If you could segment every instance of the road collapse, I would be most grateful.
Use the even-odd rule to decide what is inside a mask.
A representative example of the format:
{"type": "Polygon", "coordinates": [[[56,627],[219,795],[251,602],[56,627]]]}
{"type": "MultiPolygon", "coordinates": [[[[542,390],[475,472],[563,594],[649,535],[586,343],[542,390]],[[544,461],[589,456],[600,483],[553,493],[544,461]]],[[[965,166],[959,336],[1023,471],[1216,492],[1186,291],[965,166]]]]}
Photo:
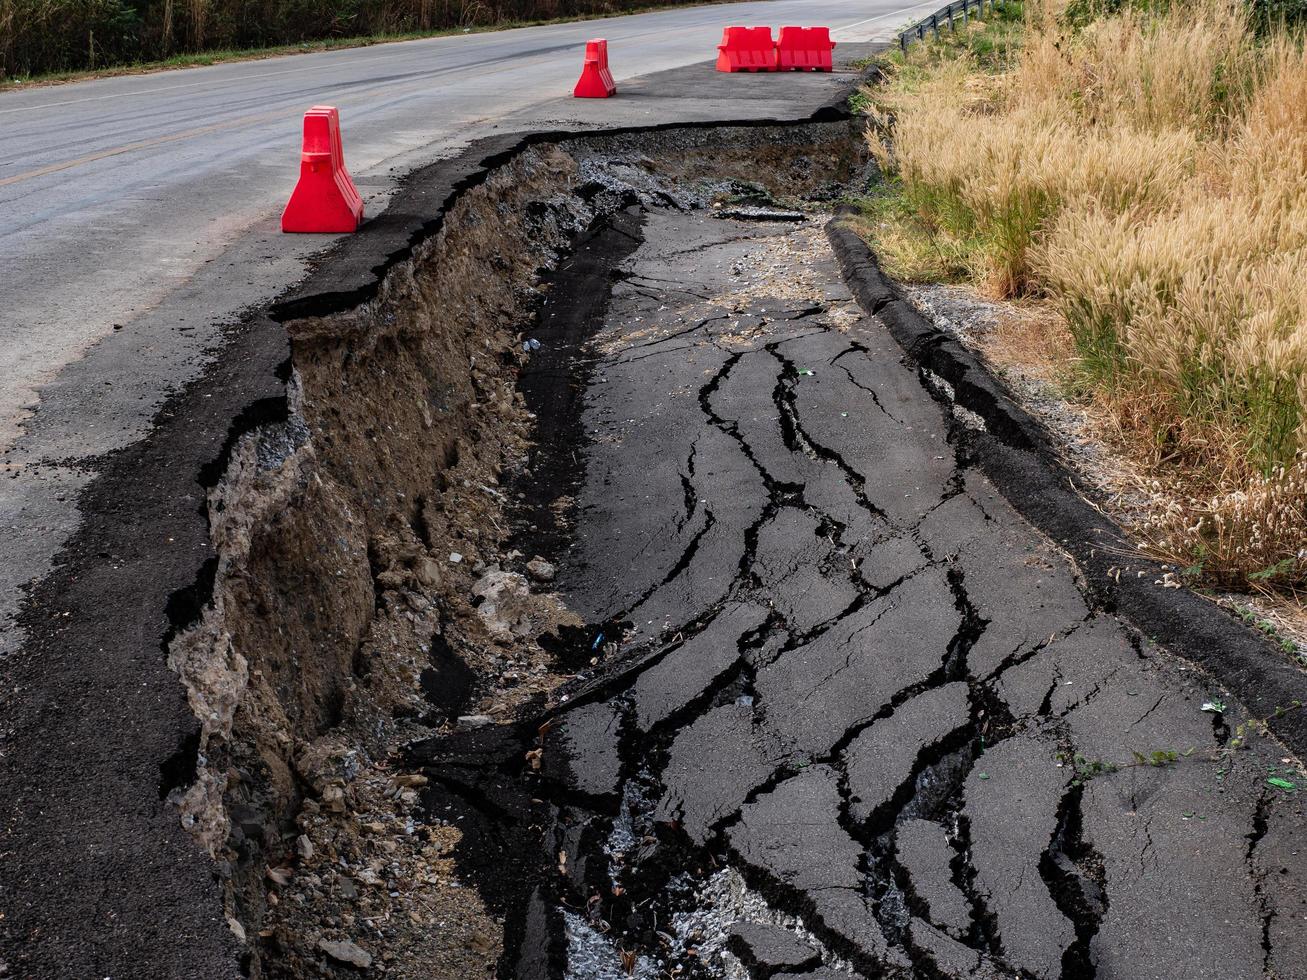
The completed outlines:
{"type": "MultiPolygon", "coordinates": [[[[627,629],[575,610],[553,581],[569,564],[588,437],[581,419],[592,346],[622,262],[640,244],[649,213],[768,228],[772,213],[793,227],[796,207],[824,209],[864,171],[865,158],[855,124],[846,119],[799,126],[696,128],[573,139],[524,147],[450,204],[436,232],[386,275],[375,298],[348,312],[292,319],[286,412],[240,437],[206,501],[215,556],[212,600],[194,622],[180,625],[167,650],[202,725],[193,773],[183,759],[161,790],[179,805],[183,822],[219,864],[230,920],[254,976],[291,976],[362,967],[479,977],[500,958],[505,933],[518,956],[525,905],[521,887],[536,882],[540,838],[504,852],[491,823],[439,812],[429,795],[441,779],[397,755],[406,745],[474,734],[515,745],[522,725],[539,727],[568,684],[626,653],[627,629]]],[[[478,746],[459,762],[486,758],[478,746]]]]}
{"type": "MultiPolygon", "coordinates": [[[[829,108],[803,123],[682,126],[588,134],[497,135],[406,180],[384,213],[361,225],[334,109],[310,110],[300,177],[340,197],[339,228],[358,227],[285,300],[234,325],[202,379],[169,399],[149,437],[115,455],[83,496],[80,540],[27,606],[29,678],[55,662],[92,696],[22,698],[0,741],[40,727],[55,781],[27,775],[16,822],[47,845],[7,855],[0,913],[1,975],[54,975],[85,951],[57,925],[80,917],[115,929],[114,976],[145,960],[173,976],[181,954],[221,975],[690,979],[1294,976],[1307,933],[1295,861],[1304,835],[1297,760],[1307,740],[1303,675],[1202,599],[1151,574],[972,350],[883,276],[839,204],[873,183],[861,121],[829,108]],[[117,787],[154,794],[164,804],[134,841],[93,834],[117,787]],[[110,697],[97,686],[132,657],[132,670],[110,697]],[[104,884],[62,907],[81,876],[104,884]]],[[[735,67],[782,65],[765,27],[735,67]]]]}

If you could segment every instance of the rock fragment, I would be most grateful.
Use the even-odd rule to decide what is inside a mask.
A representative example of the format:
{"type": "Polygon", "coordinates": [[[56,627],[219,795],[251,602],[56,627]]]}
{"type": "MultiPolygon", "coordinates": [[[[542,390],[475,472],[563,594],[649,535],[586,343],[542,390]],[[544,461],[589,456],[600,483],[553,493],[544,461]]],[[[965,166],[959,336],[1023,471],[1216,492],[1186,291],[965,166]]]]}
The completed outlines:
{"type": "Polygon", "coordinates": [[[901,691],[924,681],[941,668],[950,641],[960,627],[960,618],[942,570],[928,569],[908,579],[887,595],[863,605],[809,643],[786,652],[764,672],[760,672],[755,685],[768,725],[814,756],[826,755],[849,730],[872,719],[901,691]]]}
{"type": "Polygon", "coordinates": [[[326,954],[337,961],[365,969],[369,968],[372,964],[372,955],[354,943],[347,940],[333,941],[325,939],[320,939],[318,945],[326,954]]]}
{"type": "Polygon", "coordinates": [[[1008,961],[1036,978],[1060,978],[1063,954],[1075,940],[1074,924],[1060,911],[1039,868],[1057,828],[1059,804],[1070,776],[1067,770],[1056,768],[1052,759],[1055,749],[1030,737],[1017,734],[984,753],[965,782],[965,811],[970,823],[973,864],[977,872],[975,885],[989,911],[993,913],[1008,961]]]}
{"type": "Polygon", "coordinates": [[[534,557],[526,566],[527,573],[531,579],[539,583],[549,583],[555,579],[557,571],[553,564],[539,557],[534,557]]]}
{"type": "Polygon", "coordinates": [[[727,833],[734,857],[773,878],[778,884],[807,896],[820,923],[862,951],[867,958],[885,966],[906,968],[910,965],[902,952],[890,947],[874,915],[864,885],[862,868],[863,848],[839,824],[840,797],[836,773],[830,766],[818,765],[803,770],[744,807],[739,821],[727,833]]]}
{"type": "Polygon", "coordinates": [[[611,703],[602,702],[579,707],[564,714],[560,724],[550,730],[546,737],[544,759],[545,773],[592,796],[616,796],[620,794],[620,779],[621,761],[619,747],[622,723],[622,713],[619,707],[611,703]]]}
{"type": "Polygon", "coordinates": [[[943,827],[938,823],[922,819],[910,819],[902,823],[896,830],[896,851],[900,865],[907,871],[913,892],[926,906],[930,921],[956,939],[964,938],[970,929],[972,918],[970,905],[965,896],[953,882],[950,865],[955,855],[943,827]]]}
{"type": "Polygon", "coordinates": [[[754,731],[753,708],[731,704],[714,708],[678,734],[671,747],[669,760],[662,776],[666,791],[658,810],[658,819],[678,822],[693,840],[702,843],[709,837],[713,826],[736,811],[751,791],[760,786],[789,758],[788,747],[766,733],[754,731]]]}
{"type": "Polygon", "coordinates": [[[767,617],[767,608],[756,604],[743,604],[723,609],[703,631],[666,655],[658,664],[642,673],[632,688],[638,724],[646,731],[701,695],[720,676],[740,659],[740,641],[745,634],[761,625],[767,617]]]}

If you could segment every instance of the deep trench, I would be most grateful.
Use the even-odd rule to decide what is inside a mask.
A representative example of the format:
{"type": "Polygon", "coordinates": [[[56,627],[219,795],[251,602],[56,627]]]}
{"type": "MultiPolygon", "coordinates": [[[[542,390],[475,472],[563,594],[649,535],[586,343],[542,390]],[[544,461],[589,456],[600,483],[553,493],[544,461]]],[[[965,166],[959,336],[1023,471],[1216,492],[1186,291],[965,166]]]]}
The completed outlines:
{"type": "MultiPolygon", "coordinates": [[[[354,806],[354,772],[397,751],[431,777],[421,797],[423,812],[462,829],[458,866],[505,929],[501,976],[552,975],[563,967],[564,941],[547,837],[578,836],[600,851],[622,801],[569,790],[564,780],[525,770],[524,752],[539,742],[543,692],[518,702],[515,722],[462,731],[457,719],[491,689],[495,663],[516,654],[477,650],[476,607],[438,566],[448,553],[507,554],[564,562],[577,515],[565,505],[584,479],[581,408],[594,360],[590,347],[624,259],[640,245],[644,216],[654,209],[707,215],[714,201],[742,206],[735,220],[796,220],[774,210],[777,197],[827,203],[863,171],[865,150],[852,121],[639,132],[527,146],[450,204],[435,234],[389,271],[374,300],[350,311],[290,318],[289,397],[270,424],[244,427],[210,475],[207,508],[215,547],[210,604],[180,617],[165,646],[195,695],[224,708],[164,769],[161,793],[176,798],[195,833],[221,862],[231,914],[256,941],[244,961],[251,976],[297,976],[341,969],[317,950],[302,947],[267,869],[295,864],[296,835],[316,823],[332,793],[354,806]],[[309,662],[296,651],[321,651],[309,662]]],[[[558,670],[579,673],[573,705],[610,699],[638,669],[621,652],[625,626],[621,614],[601,623],[555,622],[529,638],[558,670]]],[[[647,743],[627,724],[621,752],[631,781],[655,776],[632,760],[659,758],[672,731],[647,743]]],[[[628,898],[606,913],[652,942],[658,930],[628,898]]],[[[711,698],[739,698],[749,688],[746,668],[715,685],[711,698]]],[[[667,867],[703,859],[705,852],[677,844],[667,867]]],[[[591,897],[582,883],[570,892],[571,905],[585,908],[591,897]]],[[[682,630],[690,637],[715,614],[707,608],[682,630]]],[[[602,885],[599,863],[592,861],[579,881],[602,885]]],[[[687,508],[695,476],[693,455],[686,463],[687,508]]],[[[633,283],[656,292],[667,283],[633,283]]]]}
{"type": "MultiPolygon", "coordinates": [[[[699,692],[642,733],[634,722],[626,687],[711,625],[720,610],[711,607],[675,628],[676,640],[625,660],[626,668],[581,678],[568,710],[587,704],[611,704],[622,716],[620,796],[596,798],[568,788],[567,766],[536,774],[521,760],[548,741],[537,734],[539,718],[521,724],[513,737],[493,731],[414,746],[412,758],[437,778],[425,801],[431,812],[453,807],[485,828],[468,837],[462,865],[506,918],[505,948],[499,971],[502,977],[564,976],[583,979],[604,974],[571,934],[580,920],[615,949],[636,951],[663,965],[670,920],[695,910],[711,870],[730,865],[774,908],[804,920],[824,949],[875,977],[886,966],[839,933],[824,926],[809,897],[747,861],[731,847],[728,835],[747,807],[777,788],[801,767],[824,764],[840,771],[840,824],[864,850],[860,866],[872,911],[890,944],[905,950],[918,976],[945,976],[907,934],[909,909],[921,906],[895,856],[894,831],[901,821],[917,817],[948,826],[953,880],[972,908],[968,940],[1001,962],[1002,949],[993,917],[973,884],[966,819],[960,812],[960,785],[985,747],[1001,741],[1014,722],[985,682],[968,678],[967,650],[987,625],[969,604],[962,569],[933,553],[914,527],[898,525],[874,502],[860,472],[806,430],[795,398],[800,372],[777,343],[765,345],[778,379],[771,394],[785,450],[838,468],[871,519],[911,538],[921,555],[917,569],[878,589],[860,581],[855,567],[848,574],[858,593],[850,606],[806,631],[793,628],[774,612],[738,639],[736,659],[699,692]],[[901,690],[873,717],[850,728],[826,754],[787,762],[752,788],[734,814],[718,821],[698,844],[671,822],[658,819],[653,807],[677,732],[713,708],[744,703],[766,712],[753,685],[763,650],[772,661],[817,639],[874,599],[886,598],[921,569],[944,566],[962,624],[930,676],[901,690]],[[924,692],[954,681],[968,681],[970,720],[922,746],[905,780],[867,818],[857,821],[850,813],[843,754],[858,735],[924,692]],[[642,842],[634,857],[615,864],[603,856],[618,824],[629,825],[642,842]],[[492,764],[459,767],[455,776],[440,773],[460,755],[492,764]],[[560,877],[555,855],[563,853],[578,870],[560,877]]],[[[542,432],[559,441],[537,447],[529,475],[550,485],[524,488],[517,541],[566,560],[566,532],[548,511],[547,502],[577,487],[583,478],[579,413],[594,364],[583,342],[600,325],[613,270],[639,243],[639,225],[628,210],[610,224],[588,230],[578,251],[554,276],[565,287],[540,331],[567,352],[524,374],[523,385],[542,432]]],[[[814,514],[839,551],[846,550],[845,525],[806,501],[803,486],[771,475],[735,423],[718,414],[713,400],[742,357],[732,352],[695,394],[705,420],[735,443],[766,488],[766,504],[745,532],[735,580],[739,588],[760,588],[755,569],[760,531],[787,507],[814,514]]],[[[715,517],[707,508],[703,522],[669,570],[609,623],[594,624],[570,638],[574,663],[579,665],[600,636],[621,635],[622,619],[690,566],[715,517]]],[[[690,444],[682,473],[686,522],[696,513],[694,479],[697,444],[690,444]]],[[[708,963],[694,959],[678,963],[679,977],[717,977],[708,963]]],[[[960,492],[966,448],[956,445],[958,464],[942,501],[960,492]]],[[[797,322],[824,311],[818,306],[785,313],[797,322]]],[[[855,343],[832,360],[865,349],[855,343]]],[[[704,329],[706,319],[683,332],[704,329]]]]}

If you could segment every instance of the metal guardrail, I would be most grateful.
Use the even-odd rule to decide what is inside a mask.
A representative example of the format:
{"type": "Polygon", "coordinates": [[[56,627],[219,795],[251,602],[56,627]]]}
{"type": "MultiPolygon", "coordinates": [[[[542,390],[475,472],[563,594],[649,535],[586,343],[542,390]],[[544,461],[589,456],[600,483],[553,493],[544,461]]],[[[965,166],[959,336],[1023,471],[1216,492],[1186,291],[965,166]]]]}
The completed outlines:
{"type": "Polygon", "coordinates": [[[987,6],[991,12],[1002,8],[1004,0],[953,0],[953,2],[914,24],[899,34],[898,38],[901,50],[906,52],[908,44],[914,38],[919,41],[924,40],[927,31],[932,31],[937,39],[940,35],[942,21],[951,32],[956,31],[956,20],[959,16],[964,26],[968,24],[971,9],[975,8],[979,15],[983,17],[987,6]]]}

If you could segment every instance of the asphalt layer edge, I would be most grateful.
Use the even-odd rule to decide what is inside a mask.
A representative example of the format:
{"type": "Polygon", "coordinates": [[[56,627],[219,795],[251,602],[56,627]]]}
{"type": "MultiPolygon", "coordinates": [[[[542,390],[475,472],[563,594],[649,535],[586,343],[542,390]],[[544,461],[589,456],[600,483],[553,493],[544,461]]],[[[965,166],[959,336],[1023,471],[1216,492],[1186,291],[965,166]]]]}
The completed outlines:
{"type": "Polygon", "coordinates": [[[1061,459],[1042,424],[1022,408],[975,354],[926,319],[881,269],[869,245],[840,217],[858,213],[847,205],[827,227],[827,234],[849,288],[865,311],[881,320],[911,360],[948,382],[954,390],[953,402],[983,418],[987,431],[967,431],[976,463],[1024,518],[1072,556],[1097,602],[1104,610],[1126,618],[1145,636],[1184,659],[1201,666],[1267,724],[1272,732],[1300,757],[1307,753],[1307,710],[1289,710],[1296,701],[1307,706],[1307,676],[1289,663],[1265,640],[1212,603],[1187,589],[1164,588],[1155,583],[1165,574],[1161,564],[1136,553],[1123,530],[1077,489],[1077,477],[1061,459]]]}

